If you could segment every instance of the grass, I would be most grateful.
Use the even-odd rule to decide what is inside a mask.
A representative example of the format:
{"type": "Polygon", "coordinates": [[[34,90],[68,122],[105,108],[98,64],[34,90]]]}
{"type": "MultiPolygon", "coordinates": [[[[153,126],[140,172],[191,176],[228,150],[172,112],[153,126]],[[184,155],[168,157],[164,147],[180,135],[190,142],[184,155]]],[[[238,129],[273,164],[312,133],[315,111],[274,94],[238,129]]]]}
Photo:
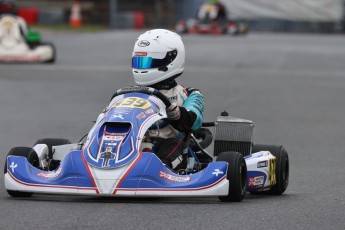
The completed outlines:
{"type": "Polygon", "coordinates": [[[82,26],[78,28],[73,28],[71,27],[67,24],[56,24],[48,25],[36,24],[38,25],[34,25],[30,26],[31,29],[36,30],[42,30],[40,29],[47,30],[55,31],[68,32],[97,32],[104,31],[109,29],[109,27],[104,25],[82,25],[82,26]]]}

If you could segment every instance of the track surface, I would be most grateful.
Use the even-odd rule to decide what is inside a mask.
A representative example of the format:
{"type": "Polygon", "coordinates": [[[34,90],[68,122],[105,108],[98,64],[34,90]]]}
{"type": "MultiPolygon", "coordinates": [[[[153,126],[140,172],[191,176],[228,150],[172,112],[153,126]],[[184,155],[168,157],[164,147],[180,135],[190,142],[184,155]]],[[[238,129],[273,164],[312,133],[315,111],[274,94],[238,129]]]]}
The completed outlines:
{"type": "MultiPolygon", "coordinates": [[[[9,197],[3,187],[3,178],[0,179],[0,229],[198,229],[344,229],[345,197],[344,149],[345,131],[345,41],[343,36],[263,34],[251,34],[246,37],[183,36],[187,51],[186,73],[179,79],[184,85],[202,89],[206,102],[206,121],[214,120],[225,109],[233,116],[253,120],[256,125],[254,137],[255,143],[272,144],[283,144],[290,155],[290,184],[285,194],[278,197],[249,195],[242,203],[220,203],[217,198],[177,199],[113,199],[82,197],[36,195],[29,199],[14,199],[9,197]]],[[[5,156],[12,146],[32,146],[37,139],[44,137],[67,138],[75,142],[89,130],[98,114],[107,104],[115,89],[133,84],[130,69],[131,50],[139,32],[125,31],[90,34],[70,34],[46,32],[44,37],[55,42],[58,52],[58,62],[54,65],[0,65],[0,166],[4,165],[5,156]]]]}

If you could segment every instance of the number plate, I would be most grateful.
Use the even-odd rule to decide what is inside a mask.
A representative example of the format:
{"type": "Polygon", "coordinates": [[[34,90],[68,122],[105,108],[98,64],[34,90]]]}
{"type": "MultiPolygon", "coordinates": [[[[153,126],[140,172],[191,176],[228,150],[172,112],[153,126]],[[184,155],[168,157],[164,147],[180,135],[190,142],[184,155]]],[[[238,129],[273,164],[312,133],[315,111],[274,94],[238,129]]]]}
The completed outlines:
{"type": "Polygon", "coordinates": [[[129,98],[124,98],[124,99],[116,103],[112,106],[113,108],[120,107],[126,107],[135,108],[144,109],[142,110],[148,109],[151,105],[151,103],[147,100],[142,98],[136,97],[127,97],[129,98]]]}

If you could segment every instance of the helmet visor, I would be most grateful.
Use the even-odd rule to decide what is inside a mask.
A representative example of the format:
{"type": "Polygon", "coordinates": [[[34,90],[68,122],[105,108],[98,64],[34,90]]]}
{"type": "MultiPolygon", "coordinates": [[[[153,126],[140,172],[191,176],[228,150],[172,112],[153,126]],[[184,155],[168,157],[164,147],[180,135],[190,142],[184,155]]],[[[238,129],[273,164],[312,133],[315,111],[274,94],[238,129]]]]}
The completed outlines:
{"type": "Polygon", "coordinates": [[[177,55],[177,51],[175,50],[163,54],[159,53],[154,53],[136,52],[132,58],[132,68],[139,69],[147,69],[158,68],[163,67],[168,65],[175,59],[177,55]]]}

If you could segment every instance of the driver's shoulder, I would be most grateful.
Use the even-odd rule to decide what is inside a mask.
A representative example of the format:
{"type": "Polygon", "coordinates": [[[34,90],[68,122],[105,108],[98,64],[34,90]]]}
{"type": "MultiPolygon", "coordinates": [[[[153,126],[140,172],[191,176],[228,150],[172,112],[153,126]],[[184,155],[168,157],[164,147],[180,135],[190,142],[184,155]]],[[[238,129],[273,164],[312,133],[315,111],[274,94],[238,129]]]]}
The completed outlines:
{"type": "Polygon", "coordinates": [[[186,93],[187,96],[189,96],[193,93],[195,92],[196,93],[201,94],[200,90],[196,88],[190,87],[185,87],[184,89],[186,93]]]}

